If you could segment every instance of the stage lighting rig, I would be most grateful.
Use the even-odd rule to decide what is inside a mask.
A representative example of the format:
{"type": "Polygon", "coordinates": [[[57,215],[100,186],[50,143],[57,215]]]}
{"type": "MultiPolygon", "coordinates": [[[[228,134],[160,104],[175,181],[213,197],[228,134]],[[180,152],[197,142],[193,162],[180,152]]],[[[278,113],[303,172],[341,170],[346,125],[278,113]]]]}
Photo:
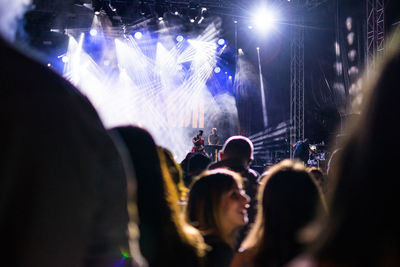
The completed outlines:
{"type": "Polygon", "coordinates": [[[117,13],[117,9],[113,7],[110,0],[92,0],[92,7],[95,15],[100,15],[103,11],[108,17],[112,23],[113,26],[123,26],[123,24],[121,18],[117,13]]]}
{"type": "Polygon", "coordinates": [[[157,3],[154,7],[155,16],[157,17],[159,21],[162,21],[164,17],[164,15],[167,11],[167,8],[161,3],[157,3]]]}
{"type": "Polygon", "coordinates": [[[101,0],[92,0],[92,7],[95,14],[96,15],[100,15],[100,13],[102,9],[103,1],[101,0]]]}

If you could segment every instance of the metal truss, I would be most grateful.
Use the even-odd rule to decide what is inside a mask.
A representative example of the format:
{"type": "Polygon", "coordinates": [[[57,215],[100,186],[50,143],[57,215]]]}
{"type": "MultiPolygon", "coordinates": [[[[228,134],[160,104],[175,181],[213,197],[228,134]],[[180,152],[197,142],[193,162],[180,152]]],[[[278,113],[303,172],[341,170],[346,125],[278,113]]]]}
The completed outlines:
{"type": "Polygon", "coordinates": [[[290,153],[292,158],[293,152],[293,145],[299,140],[304,140],[304,37],[303,16],[300,16],[298,23],[299,26],[293,26],[291,34],[291,40],[290,44],[291,48],[290,77],[290,153]]]}
{"type": "Polygon", "coordinates": [[[371,64],[371,60],[376,56],[380,56],[384,49],[385,33],[385,29],[384,0],[366,0],[367,18],[367,44],[366,51],[367,59],[367,64],[371,64]]]}

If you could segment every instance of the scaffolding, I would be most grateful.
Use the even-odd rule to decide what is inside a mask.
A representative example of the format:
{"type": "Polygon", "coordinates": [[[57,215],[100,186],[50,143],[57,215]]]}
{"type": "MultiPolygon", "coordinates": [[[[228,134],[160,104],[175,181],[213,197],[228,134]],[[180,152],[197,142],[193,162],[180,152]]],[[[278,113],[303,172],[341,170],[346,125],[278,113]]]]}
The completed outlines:
{"type": "Polygon", "coordinates": [[[291,49],[290,74],[290,155],[293,155],[294,144],[299,140],[304,140],[304,67],[304,19],[303,15],[299,16],[299,17],[296,25],[292,27],[290,45],[291,49]]]}
{"type": "Polygon", "coordinates": [[[384,11],[385,13],[384,4],[385,0],[366,0],[367,28],[367,36],[366,59],[367,65],[373,65],[373,58],[381,56],[384,49],[385,33],[385,18],[384,11]]]}

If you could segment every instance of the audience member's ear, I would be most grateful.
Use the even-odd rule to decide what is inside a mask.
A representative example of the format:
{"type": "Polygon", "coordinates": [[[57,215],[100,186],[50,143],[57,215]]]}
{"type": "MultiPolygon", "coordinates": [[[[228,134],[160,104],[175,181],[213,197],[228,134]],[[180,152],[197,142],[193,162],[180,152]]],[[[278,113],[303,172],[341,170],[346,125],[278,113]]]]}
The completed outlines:
{"type": "Polygon", "coordinates": [[[222,160],[226,159],[226,158],[225,154],[221,151],[219,152],[220,154],[220,159],[222,160]]]}

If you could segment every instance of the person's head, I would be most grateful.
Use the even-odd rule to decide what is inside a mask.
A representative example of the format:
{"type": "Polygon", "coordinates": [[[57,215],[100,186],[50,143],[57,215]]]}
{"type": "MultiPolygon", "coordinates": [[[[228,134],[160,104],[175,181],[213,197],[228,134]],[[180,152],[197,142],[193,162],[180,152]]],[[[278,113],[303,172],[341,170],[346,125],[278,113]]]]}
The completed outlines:
{"type": "Polygon", "coordinates": [[[209,233],[217,235],[228,244],[234,246],[234,238],[236,230],[247,223],[247,211],[249,200],[242,187],[242,179],[239,174],[223,169],[217,169],[215,170],[206,172],[195,180],[191,187],[188,200],[187,213],[187,219],[205,233],[209,233]]]}
{"type": "Polygon", "coordinates": [[[322,204],[322,196],[317,186],[310,176],[302,163],[286,160],[274,166],[262,175],[261,185],[258,196],[258,212],[256,222],[248,236],[242,244],[243,249],[250,248],[254,248],[256,252],[255,261],[260,265],[282,266],[301,252],[303,246],[299,239],[299,233],[313,218],[317,209],[318,205],[322,204]]]}
{"type": "Polygon", "coordinates": [[[199,130],[198,133],[198,135],[199,137],[203,135],[203,130],[199,130]]]}
{"type": "Polygon", "coordinates": [[[242,136],[232,136],[225,142],[222,149],[220,153],[221,157],[222,160],[231,159],[233,159],[241,161],[245,166],[249,166],[251,162],[253,159],[253,154],[254,148],[253,144],[249,138],[242,136]]]}
{"type": "Polygon", "coordinates": [[[400,94],[398,87],[398,80],[400,65],[400,32],[396,31],[393,39],[385,49],[383,60],[375,64],[376,68],[370,71],[365,77],[363,85],[363,104],[358,122],[353,122],[349,129],[348,134],[329,171],[330,178],[334,184],[334,189],[328,191],[328,201],[330,209],[330,218],[328,222],[323,224],[323,230],[314,247],[314,255],[320,262],[327,262],[331,265],[352,266],[398,266],[400,262],[400,234],[399,230],[400,220],[396,211],[400,202],[400,195],[398,191],[400,187],[399,170],[398,166],[400,145],[398,141],[400,136],[395,127],[398,123],[398,101],[400,94]]]}
{"type": "Polygon", "coordinates": [[[195,153],[189,160],[188,167],[188,171],[189,175],[194,176],[199,175],[202,171],[206,170],[211,161],[212,160],[205,155],[201,153],[195,153]]]}
{"type": "Polygon", "coordinates": [[[0,0],[0,36],[9,41],[14,41],[15,35],[17,28],[18,21],[23,15],[29,5],[33,1],[29,0],[16,0],[10,1],[4,0],[0,0]]]}
{"type": "Polygon", "coordinates": [[[151,266],[158,266],[162,263],[167,265],[176,266],[176,262],[180,258],[173,255],[176,251],[180,251],[181,261],[195,263],[198,257],[203,255],[203,245],[202,241],[198,239],[199,233],[184,221],[180,213],[178,205],[178,194],[168,167],[168,158],[163,150],[157,148],[151,135],[145,130],[137,127],[126,126],[115,128],[127,147],[137,179],[137,201],[139,217],[140,243],[140,248],[144,256],[151,266]],[[161,248],[165,242],[169,243],[168,248],[161,248]]]}
{"type": "Polygon", "coordinates": [[[212,128],[212,133],[214,136],[217,132],[217,129],[216,128],[212,128]]]}

